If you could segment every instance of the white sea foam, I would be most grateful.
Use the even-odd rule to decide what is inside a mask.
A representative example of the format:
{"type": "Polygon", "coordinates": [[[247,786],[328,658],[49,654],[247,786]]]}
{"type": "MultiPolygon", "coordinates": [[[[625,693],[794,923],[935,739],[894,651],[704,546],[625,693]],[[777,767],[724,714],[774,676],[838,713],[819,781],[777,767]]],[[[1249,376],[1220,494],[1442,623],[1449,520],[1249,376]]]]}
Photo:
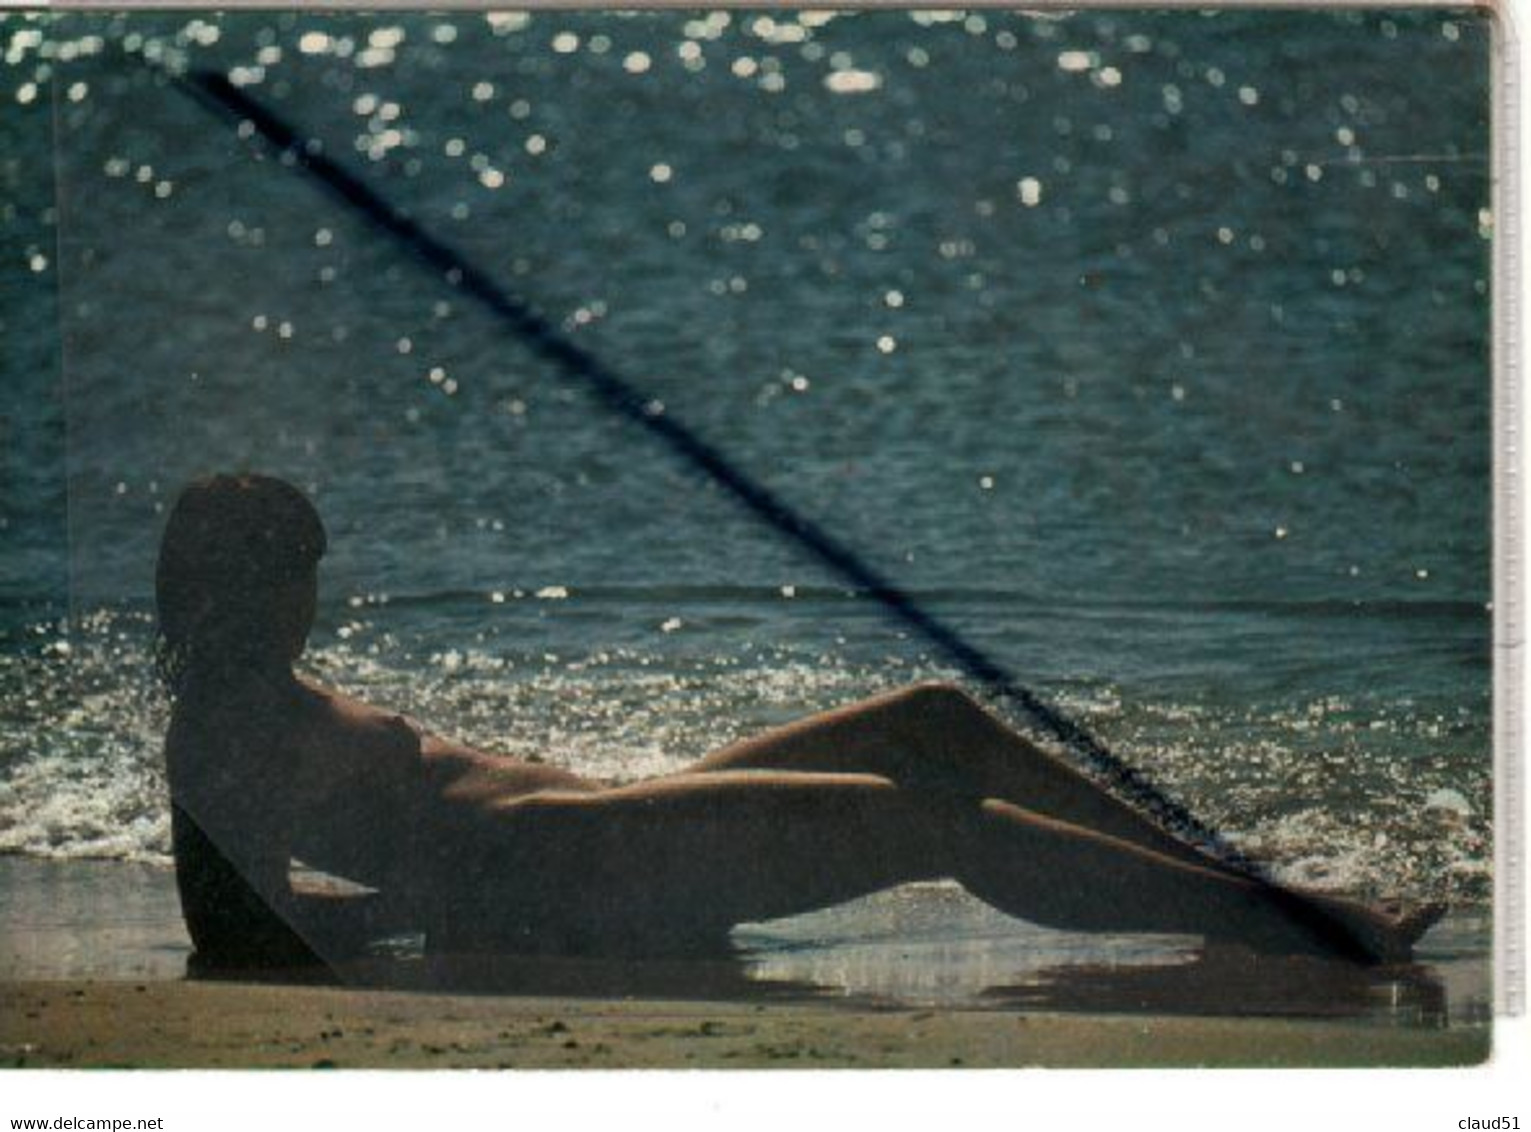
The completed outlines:
{"type": "MultiPolygon", "coordinates": [[[[1488,777],[1462,777],[1468,757],[1416,758],[1416,742],[1444,729],[1433,715],[1398,707],[1385,716],[1331,699],[1274,711],[1185,700],[1143,703],[1118,687],[1067,689],[1054,700],[1102,734],[1129,762],[1284,881],[1338,890],[1483,899],[1489,890],[1488,777]]],[[[648,640],[663,648],[618,646],[558,655],[484,636],[465,650],[448,646],[453,612],[411,612],[395,603],[353,634],[321,633],[307,663],[318,678],[364,699],[406,711],[437,731],[504,754],[555,762],[604,780],[628,780],[675,771],[708,751],[760,729],[914,680],[951,675],[936,667],[887,659],[871,663],[777,648],[739,654],[674,652],[707,640],[704,633],[654,633],[648,640]]],[[[66,634],[44,625],[25,651],[0,655],[0,698],[5,710],[0,742],[0,851],[55,858],[98,857],[164,862],[168,854],[168,809],[160,751],[168,708],[150,676],[146,617],[103,614],[84,619],[66,634]]],[[[578,601],[559,603],[579,617],[578,601]]]]}

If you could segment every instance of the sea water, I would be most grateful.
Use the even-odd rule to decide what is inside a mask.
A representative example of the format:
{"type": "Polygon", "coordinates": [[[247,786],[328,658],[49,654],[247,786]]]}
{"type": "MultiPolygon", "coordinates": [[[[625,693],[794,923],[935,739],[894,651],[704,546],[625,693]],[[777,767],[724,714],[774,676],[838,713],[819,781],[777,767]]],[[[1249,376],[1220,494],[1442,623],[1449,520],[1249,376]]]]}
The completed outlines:
{"type": "Polygon", "coordinates": [[[1490,896],[1491,702],[1490,25],[1482,14],[1446,10],[1365,12],[771,12],[6,15],[0,22],[0,301],[4,410],[0,517],[0,852],[165,863],[169,821],[159,748],[167,711],[151,672],[153,555],[166,514],[183,482],[214,470],[253,469],[287,477],[313,495],[332,536],[308,667],[319,678],[483,746],[617,779],[665,771],[758,728],[921,678],[964,678],[947,657],[630,423],[616,419],[462,293],[253,137],[167,81],[165,72],[217,72],[285,119],[709,443],[1279,876],[1367,895],[1402,893],[1482,909],[1490,896]]]}

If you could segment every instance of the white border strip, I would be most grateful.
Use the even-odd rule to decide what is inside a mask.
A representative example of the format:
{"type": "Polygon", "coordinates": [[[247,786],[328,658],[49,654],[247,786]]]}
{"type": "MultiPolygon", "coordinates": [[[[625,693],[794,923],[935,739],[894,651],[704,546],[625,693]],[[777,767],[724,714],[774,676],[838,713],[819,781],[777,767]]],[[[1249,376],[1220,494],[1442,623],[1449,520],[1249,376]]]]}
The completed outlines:
{"type": "Polygon", "coordinates": [[[1523,99],[1519,34],[1515,22],[1518,5],[1507,3],[1494,10],[1493,105],[1494,176],[1492,205],[1494,222],[1493,271],[1494,491],[1494,666],[1495,760],[1493,784],[1495,1009],[1497,1014],[1517,1016],[1525,1011],[1524,692],[1525,557],[1524,553],[1525,407],[1520,396],[1523,222],[1520,213],[1521,169],[1527,157],[1521,146],[1521,111],[1523,99]]]}

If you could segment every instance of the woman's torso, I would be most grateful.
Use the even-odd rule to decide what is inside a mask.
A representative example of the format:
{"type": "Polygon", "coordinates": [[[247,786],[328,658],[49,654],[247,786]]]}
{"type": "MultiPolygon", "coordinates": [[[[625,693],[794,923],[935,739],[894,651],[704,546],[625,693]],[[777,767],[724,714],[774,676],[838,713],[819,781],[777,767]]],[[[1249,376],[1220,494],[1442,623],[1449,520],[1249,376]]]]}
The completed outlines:
{"type": "Polygon", "coordinates": [[[172,797],[234,865],[249,874],[258,892],[282,886],[292,857],[316,869],[384,890],[429,890],[439,869],[452,867],[452,846],[479,833],[510,800],[545,791],[590,791],[596,785],[559,768],[492,755],[434,736],[412,720],[313,685],[295,681],[284,687],[252,686],[225,690],[218,696],[187,696],[178,705],[166,743],[172,797]]]}

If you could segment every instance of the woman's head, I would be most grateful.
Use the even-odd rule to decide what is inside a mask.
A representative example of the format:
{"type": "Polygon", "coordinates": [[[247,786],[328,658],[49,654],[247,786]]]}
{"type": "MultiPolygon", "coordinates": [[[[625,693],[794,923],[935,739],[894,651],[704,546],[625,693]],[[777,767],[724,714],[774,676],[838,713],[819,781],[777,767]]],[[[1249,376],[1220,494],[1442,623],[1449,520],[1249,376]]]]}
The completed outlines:
{"type": "Polygon", "coordinates": [[[312,620],[316,595],[316,565],[326,549],[326,533],[312,504],[294,487],[273,477],[245,474],[213,476],[185,487],[171,514],[162,540],[156,576],[161,672],[173,694],[182,691],[188,678],[198,672],[231,672],[242,668],[266,670],[290,663],[302,650],[312,620]]]}

